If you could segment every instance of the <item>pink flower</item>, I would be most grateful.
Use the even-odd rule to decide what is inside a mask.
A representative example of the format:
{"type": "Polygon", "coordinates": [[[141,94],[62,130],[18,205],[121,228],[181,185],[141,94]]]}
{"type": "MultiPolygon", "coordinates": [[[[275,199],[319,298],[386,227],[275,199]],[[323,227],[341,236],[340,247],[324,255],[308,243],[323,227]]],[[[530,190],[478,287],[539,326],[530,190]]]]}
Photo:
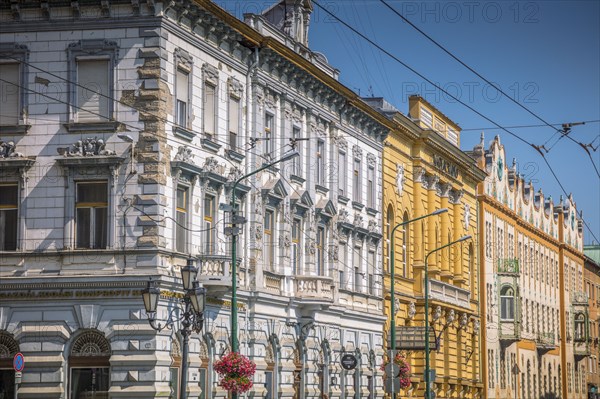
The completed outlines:
{"type": "Polygon", "coordinates": [[[226,355],[214,363],[214,370],[220,375],[221,379],[219,385],[229,392],[236,393],[243,393],[248,391],[253,385],[252,378],[256,369],[256,364],[246,357],[236,352],[233,352],[226,355]]]}

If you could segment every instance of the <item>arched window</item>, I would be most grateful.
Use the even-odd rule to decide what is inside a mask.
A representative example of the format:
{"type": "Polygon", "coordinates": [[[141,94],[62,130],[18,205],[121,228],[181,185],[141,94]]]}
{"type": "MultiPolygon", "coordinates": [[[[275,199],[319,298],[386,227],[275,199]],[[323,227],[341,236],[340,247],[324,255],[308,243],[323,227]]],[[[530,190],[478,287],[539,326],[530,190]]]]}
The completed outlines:
{"type": "Polygon", "coordinates": [[[14,380],[13,359],[15,354],[19,352],[19,346],[18,344],[11,335],[5,332],[0,332],[0,398],[14,398],[14,380]]]}
{"type": "Polygon", "coordinates": [[[583,313],[579,313],[575,315],[574,325],[575,331],[575,340],[578,341],[585,341],[586,337],[585,330],[585,317],[583,313]]]}
{"type": "Polygon", "coordinates": [[[111,350],[110,345],[108,341],[101,332],[94,330],[87,330],[77,337],[72,346],[69,358],[69,362],[70,380],[69,384],[70,398],[89,398],[101,399],[108,398],[109,381],[110,371],[109,373],[111,350]]]}
{"type": "MultiPolygon", "coordinates": [[[[401,228],[402,228],[401,236],[402,242],[402,253],[401,257],[402,269],[402,276],[407,278],[408,268],[407,270],[408,257],[407,248],[408,248],[407,244],[408,236],[408,225],[404,224],[401,228]]],[[[403,216],[403,222],[408,222],[408,214],[406,211],[403,216]]]]}
{"type": "Polygon", "coordinates": [[[387,209],[386,222],[386,229],[385,238],[387,243],[387,247],[388,251],[387,250],[386,256],[388,260],[387,265],[388,263],[388,272],[391,272],[390,254],[393,249],[391,249],[390,237],[391,231],[393,227],[394,221],[394,213],[392,205],[389,205],[387,209]]]}
{"type": "Polygon", "coordinates": [[[501,289],[500,296],[500,308],[501,313],[500,314],[501,320],[514,320],[515,312],[515,294],[514,289],[510,286],[506,286],[501,289]]]}

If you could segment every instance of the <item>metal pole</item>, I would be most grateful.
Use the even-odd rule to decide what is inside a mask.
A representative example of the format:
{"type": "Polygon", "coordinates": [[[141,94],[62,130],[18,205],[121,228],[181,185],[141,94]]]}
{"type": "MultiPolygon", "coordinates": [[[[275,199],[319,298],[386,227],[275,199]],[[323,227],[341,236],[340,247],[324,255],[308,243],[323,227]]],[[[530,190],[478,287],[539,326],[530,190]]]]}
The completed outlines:
{"type": "MultiPolygon", "coordinates": [[[[389,247],[390,255],[390,276],[391,280],[390,285],[391,292],[390,296],[391,300],[390,309],[390,320],[391,328],[390,335],[392,356],[395,356],[396,344],[395,308],[395,233],[398,228],[419,220],[432,216],[441,214],[447,212],[448,208],[443,208],[433,212],[433,213],[425,215],[406,221],[400,223],[395,226],[390,233],[390,249],[389,247]]],[[[396,399],[396,394],[393,380],[391,386],[391,391],[392,399],[396,399]]],[[[390,359],[391,363],[395,359],[390,359]]]]}
{"type": "MultiPolygon", "coordinates": [[[[18,384],[16,376],[15,375],[14,392],[14,399],[18,399],[18,388],[19,384],[18,384]]],[[[15,373],[16,375],[16,372],[15,373]]]]}
{"type": "MultiPolygon", "coordinates": [[[[231,198],[232,230],[231,250],[232,256],[231,262],[232,284],[231,315],[230,325],[231,331],[231,344],[232,352],[239,352],[238,330],[237,317],[238,319],[237,298],[237,241],[236,222],[235,217],[237,216],[236,201],[235,203],[237,186],[241,181],[278,163],[292,158],[298,156],[298,152],[292,152],[284,156],[280,159],[262,166],[262,167],[243,176],[236,180],[232,188],[231,198]]],[[[235,393],[232,394],[232,399],[237,399],[238,395],[235,393]]]]}
{"type": "Polygon", "coordinates": [[[183,340],[182,357],[182,373],[180,391],[180,399],[187,399],[187,391],[188,369],[188,357],[189,335],[191,334],[190,325],[190,301],[188,297],[184,297],[184,313],[182,323],[182,327],[181,332],[183,340]]]}
{"type": "Polygon", "coordinates": [[[425,290],[424,294],[425,298],[425,353],[426,358],[425,375],[425,399],[431,399],[430,378],[430,356],[429,349],[430,351],[429,340],[429,294],[428,261],[428,257],[434,253],[452,245],[469,239],[472,237],[468,235],[447,244],[432,250],[426,255],[424,265],[424,274],[425,272],[424,280],[425,290]]]}

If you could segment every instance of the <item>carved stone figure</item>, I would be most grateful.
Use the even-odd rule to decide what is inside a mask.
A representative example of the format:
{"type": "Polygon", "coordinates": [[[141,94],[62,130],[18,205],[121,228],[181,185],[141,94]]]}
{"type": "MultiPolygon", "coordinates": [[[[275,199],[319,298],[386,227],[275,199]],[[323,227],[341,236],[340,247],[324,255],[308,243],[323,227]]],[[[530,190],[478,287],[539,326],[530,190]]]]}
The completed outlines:
{"type": "Polygon", "coordinates": [[[404,188],[405,178],[405,168],[404,164],[400,165],[399,163],[397,166],[396,186],[397,192],[399,196],[402,196],[404,188]]]}
{"type": "Polygon", "coordinates": [[[464,226],[465,230],[468,230],[470,223],[470,216],[471,218],[470,211],[470,206],[469,204],[465,204],[464,211],[464,226]]]}
{"type": "Polygon", "coordinates": [[[414,302],[410,302],[408,307],[408,311],[407,312],[408,318],[412,320],[416,314],[416,307],[414,302]]]}
{"type": "Polygon", "coordinates": [[[194,164],[192,150],[187,146],[180,146],[177,153],[174,158],[174,161],[180,161],[192,164],[194,164]]]}
{"type": "Polygon", "coordinates": [[[348,223],[349,221],[349,213],[345,208],[341,208],[338,213],[338,222],[344,223],[348,223]]]}
{"type": "Polygon", "coordinates": [[[0,141],[0,158],[10,158],[23,157],[23,154],[16,152],[16,146],[14,142],[12,141],[8,142],[0,141]]]}
{"type": "Polygon", "coordinates": [[[104,140],[95,137],[93,138],[87,138],[83,140],[79,140],[73,144],[71,147],[64,151],[64,155],[70,157],[75,157],[84,156],[88,157],[95,156],[110,156],[115,155],[115,152],[111,150],[107,150],[104,140]]]}
{"type": "Polygon", "coordinates": [[[216,158],[214,157],[207,157],[203,166],[202,169],[206,172],[216,173],[217,172],[219,168],[219,164],[216,158]]]}

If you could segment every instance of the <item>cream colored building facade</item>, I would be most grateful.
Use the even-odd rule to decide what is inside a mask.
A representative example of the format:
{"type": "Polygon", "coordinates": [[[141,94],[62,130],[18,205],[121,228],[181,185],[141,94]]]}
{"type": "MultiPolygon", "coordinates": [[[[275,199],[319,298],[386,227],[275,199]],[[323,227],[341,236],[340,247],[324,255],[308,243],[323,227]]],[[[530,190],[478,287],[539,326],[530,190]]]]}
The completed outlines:
{"type": "Polygon", "coordinates": [[[582,222],[578,215],[573,198],[562,199],[556,204],[519,173],[516,160],[509,163],[499,137],[495,137],[486,149],[483,134],[480,142],[471,153],[488,175],[478,189],[481,284],[484,338],[482,356],[486,371],[486,398],[585,398],[586,357],[588,353],[587,310],[587,298],[583,292],[582,222]]]}
{"type": "MultiPolygon", "coordinates": [[[[428,260],[429,278],[430,321],[440,342],[439,348],[431,350],[431,368],[437,370],[433,387],[437,398],[483,398],[483,377],[480,359],[480,314],[478,290],[477,250],[476,186],[485,176],[470,157],[459,149],[459,129],[457,125],[421,97],[414,96],[409,99],[410,115],[406,117],[381,99],[367,100],[397,123],[397,129],[391,132],[385,143],[383,155],[383,209],[385,269],[387,347],[390,347],[390,297],[390,231],[399,223],[429,214],[441,208],[448,208],[448,213],[427,218],[396,230],[395,239],[395,292],[396,302],[394,319],[399,331],[404,327],[424,326],[424,259],[430,251],[468,234],[473,236],[472,240],[454,246],[430,256],[428,260]]],[[[425,366],[424,351],[407,352],[413,375],[411,387],[401,393],[400,397],[423,397],[425,387],[423,380],[425,366]]]]}

